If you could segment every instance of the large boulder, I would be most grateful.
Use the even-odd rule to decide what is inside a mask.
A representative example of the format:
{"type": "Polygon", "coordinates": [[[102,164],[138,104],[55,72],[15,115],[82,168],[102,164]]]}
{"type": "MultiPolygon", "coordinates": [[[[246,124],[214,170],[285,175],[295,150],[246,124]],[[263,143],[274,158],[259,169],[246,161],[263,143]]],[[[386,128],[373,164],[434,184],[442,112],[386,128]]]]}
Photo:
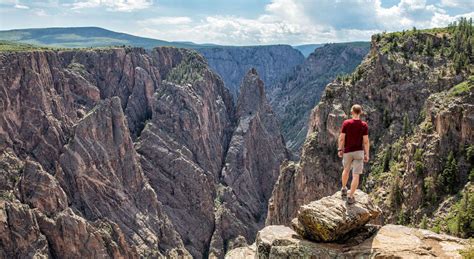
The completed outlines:
{"type": "Polygon", "coordinates": [[[356,203],[349,205],[346,201],[341,198],[341,192],[336,192],[333,196],[328,196],[300,207],[297,218],[292,221],[292,225],[296,232],[306,239],[315,241],[330,242],[344,239],[349,232],[359,229],[371,220],[376,218],[381,212],[379,208],[373,204],[368,195],[358,189],[355,194],[356,203]]]}

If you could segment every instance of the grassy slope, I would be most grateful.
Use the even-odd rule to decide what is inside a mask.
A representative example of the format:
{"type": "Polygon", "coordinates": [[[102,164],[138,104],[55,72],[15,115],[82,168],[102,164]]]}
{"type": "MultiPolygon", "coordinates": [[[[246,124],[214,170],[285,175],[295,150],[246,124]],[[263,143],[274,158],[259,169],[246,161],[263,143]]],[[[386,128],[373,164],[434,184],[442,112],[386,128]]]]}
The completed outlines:
{"type": "Polygon", "coordinates": [[[75,28],[51,28],[27,29],[0,31],[0,40],[13,41],[22,43],[31,44],[54,47],[65,47],[69,48],[88,47],[102,47],[109,46],[128,45],[150,49],[159,46],[169,46],[189,48],[206,47],[209,45],[200,45],[192,43],[178,42],[171,42],[142,37],[135,36],[128,34],[115,32],[101,28],[95,27],[77,27],[75,28]]]}
{"type": "Polygon", "coordinates": [[[23,51],[42,50],[52,50],[55,48],[47,47],[43,47],[35,45],[22,43],[10,41],[0,40],[0,52],[6,52],[23,51]]]}

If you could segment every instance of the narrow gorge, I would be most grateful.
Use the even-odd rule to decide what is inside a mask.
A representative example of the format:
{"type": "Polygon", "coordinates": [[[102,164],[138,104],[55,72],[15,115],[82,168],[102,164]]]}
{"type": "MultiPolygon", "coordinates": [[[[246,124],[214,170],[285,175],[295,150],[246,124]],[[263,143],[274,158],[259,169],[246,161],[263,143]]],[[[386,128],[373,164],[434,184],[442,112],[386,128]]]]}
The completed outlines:
{"type": "Polygon", "coordinates": [[[131,258],[165,256],[222,257],[227,249],[250,242],[264,224],[268,199],[278,175],[279,164],[288,157],[276,118],[266,100],[264,86],[255,69],[249,70],[243,82],[236,106],[220,77],[210,70],[204,59],[193,50],[160,47],[148,52],[139,48],[119,48],[84,50],[11,52],[0,54],[1,68],[0,166],[1,173],[1,230],[2,257],[20,256],[115,257],[131,258]]]}

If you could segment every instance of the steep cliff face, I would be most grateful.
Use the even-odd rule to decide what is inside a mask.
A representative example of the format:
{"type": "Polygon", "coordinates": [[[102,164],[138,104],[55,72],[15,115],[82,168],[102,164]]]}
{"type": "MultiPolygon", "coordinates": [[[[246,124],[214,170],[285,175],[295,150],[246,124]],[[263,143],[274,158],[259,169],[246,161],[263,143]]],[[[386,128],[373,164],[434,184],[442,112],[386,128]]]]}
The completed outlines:
{"type": "Polygon", "coordinates": [[[157,48],[149,52],[136,48],[114,48],[71,51],[39,51],[0,53],[0,228],[5,235],[0,236],[0,257],[25,256],[127,258],[152,257],[208,257],[211,252],[220,258],[229,247],[246,244],[263,225],[268,200],[277,177],[279,163],[288,157],[275,117],[266,101],[262,82],[253,69],[246,80],[243,93],[236,108],[232,98],[219,76],[210,70],[202,56],[191,50],[171,48],[157,48]]]}
{"type": "Polygon", "coordinates": [[[279,172],[279,164],[289,157],[282,137],[280,133],[277,120],[266,99],[263,81],[259,77],[255,69],[251,69],[243,79],[238,100],[236,114],[238,120],[236,129],[234,130],[221,174],[221,182],[216,199],[216,224],[211,244],[211,256],[223,257],[226,251],[235,247],[244,245],[254,240],[256,232],[263,227],[268,203],[273,187],[279,172]]]}
{"type": "Polygon", "coordinates": [[[188,249],[196,257],[200,257],[206,253],[214,227],[214,210],[215,186],[219,181],[220,170],[222,165],[233,125],[234,116],[232,100],[220,79],[206,67],[201,56],[195,55],[185,57],[183,62],[169,71],[160,88],[154,93],[152,101],[152,115],[141,134],[136,143],[137,152],[141,155],[141,163],[147,176],[164,206],[165,210],[170,217],[188,249]]]}
{"type": "Polygon", "coordinates": [[[299,152],[307,134],[308,124],[308,118],[313,107],[318,103],[326,85],[338,76],[352,72],[358,66],[369,50],[370,44],[365,42],[354,43],[327,44],[318,48],[306,58],[304,62],[294,70],[280,80],[270,89],[268,94],[271,105],[281,122],[282,132],[289,148],[296,153],[299,152]]]}
{"type": "Polygon", "coordinates": [[[328,85],[319,104],[314,109],[310,117],[309,130],[300,161],[296,163],[288,162],[283,165],[269,205],[267,224],[289,224],[289,220],[295,216],[296,210],[300,205],[333,193],[340,188],[340,161],[336,154],[336,141],[342,121],[347,118],[352,104],[359,103],[364,107],[364,120],[368,121],[372,148],[372,159],[370,164],[365,166],[368,175],[362,185],[367,191],[371,191],[375,201],[383,208],[385,222],[392,222],[417,224],[421,221],[423,213],[431,217],[438,208],[445,206],[443,200],[450,196],[448,191],[440,191],[446,183],[451,186],[452,194],[462,189],[468,180],[467,175],[473,163],[468,162],[464,150],[472,140],[472,88],[464,88],[466,97],[457,97],[452,100],[446,97],[451,88],[464,80],[469,73],[472,62],[464,56],[469,50],[467,45],[460,44],[461,38],[469,42],[472,28],[465,29],[459,26],[453,28],[413,31],[373,36],[371,51],[354,73],[347,77],[342,77],[328,85]],[[451,176],[441,176],[436,188],[424,193],[425,184],[430,186],[430,177],[437,178],[443,174],[447,159],[452,164],[453,158],[449,158],[450,151],[459,164],[453,167],[454,173],[445,173],[451,176]],[[423,206],[421,201],[425,200],[426,194],[434,192],[442,196],[423,206]],[[429,121],[437,128],[425,134],[420,133],[429,121]],[[415,154],[417,147],[431,151],[424,154],[415,154]],[[384,154],[390,148],[395,156],[387,158],[384,154]],[[438,109],[435,100],[441,100],[445,107],[438,109]],[[415,174],[417,161],[423,165],[415,174]],[[402,210],[401,217],[397,212],[402,210]]]}
{"type": "MultiPolygon", "coordinates": [[[[87,255],[94,257],[129,257],[189,254],[145,176],[134,148],[130,132],[139,132],[135,122],[142,120],[131,107],[147,109],[148,101],[141,99],[158,87],[159,70],[152,64],[160,62],[165,51],[170,59],[180,56],[180,51],[169,49],[155,50],[151,56],[140,49],[110,49],[87,51],[39,51],[1,54],[2,101],[0,123],[2,157],[6,173],[12,174],[11,165],[16,171],[2,190],[2,206],[5,234],[11,231],[12,235],[2,235],[3,241],[2,253],[9,257],[17,251],[36,254],[35,247],[22,249],[19,245],[27,245],[33,234],[47,241],[47,247],[40,248],[39,253],[57,256],[75,257],[87,255]],[[30,218],[31,224],[22,220],[30,218]]],[[[173,65],[169,62],[161,67],[173,65]]]]}
{"type": "Polygon", "coordinates": [[[234,97],[238,96],[239,89],[242,79],[250,68],[256,68],[261,78],[267,87],[272,86],[281,77],[289,72],[304,61],[304,56],[297,50],[288,45],[272,45],[268,46],[254,46],[232,47],[214,47],[197,49],[207,60],[211,68],[221,76],[226,86],[231,92],[234,97]]]}

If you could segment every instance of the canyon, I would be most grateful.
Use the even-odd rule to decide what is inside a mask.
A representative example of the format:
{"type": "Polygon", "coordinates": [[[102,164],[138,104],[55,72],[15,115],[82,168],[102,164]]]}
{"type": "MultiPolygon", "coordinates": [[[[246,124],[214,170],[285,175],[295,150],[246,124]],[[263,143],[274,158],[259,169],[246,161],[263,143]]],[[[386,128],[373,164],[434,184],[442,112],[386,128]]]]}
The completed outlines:
{"type": "MultiPolygon", "coordinates": [[[[305,59],[301,53],[287,45],[240,48],[212,46],[197,50],[171,47],[142,48],[136,47],[116,47],[81,49],[35,49],[0,52],[0,233],[0,258],[77,258],[220,258],[245,255],[261,257],[306,255],[324,250],[329,258],[344,254],[344,247],[310,243],[321,238],[306,234],[311,224],[301,219],[306,205],[328,200],[340,207],[342,203],[333,196],[340,188],[340,165],[336,144],[340,126],[354,103],[362,104],[372,146],[370,163],[366,164],[361,186],[371,211],[381,210],[370,217],[371,223],[382,225],[374,228],[350,249],[362,256],[371,256],[370,244],[395,232],[394,242],[416,237],[420,243],[447,242],[459,249],[468,241],[437,233],[445,233],[464,238],[472,237],[474,141],[474,79],[472,75],[472,46],[461,42],[472,42],[472,25],[461,24],[445,28],[376,34],[369,43],[346,43],[321,45],[305,59]],[[304,228],[293,219],[300,218],[304,228]]],[[[395,256],[408,255],[381,242],[378,252],[395,256]]],[[[419,251],[443,255],[449,252],[423,247],[419,251]]],[[[339,225],[347,223],[341,215],[339,225]]]]}
{"type": "Polygon", "coordinates": [[[103,257],[180,256],[207,257],[214,254],[219,258],[234,244],[246,243],[255,238],[256,231],[264,226],[268,198],[278,175],[279,165],[288,155],[276,118],[266,100],[263,82],[252,68],[245,77],[237,106],[222,81],[207,65],[202,56],[191,50],[162,47],[149,52],[139,48],[120,48],[60,51],[37,51],[2,53],[0,138],[2,174],[1,224],[2,232],[2,256],[80,256],[103,257]],[[256,156],[255,152],[268,152],[266,157],[256,156]]]}

